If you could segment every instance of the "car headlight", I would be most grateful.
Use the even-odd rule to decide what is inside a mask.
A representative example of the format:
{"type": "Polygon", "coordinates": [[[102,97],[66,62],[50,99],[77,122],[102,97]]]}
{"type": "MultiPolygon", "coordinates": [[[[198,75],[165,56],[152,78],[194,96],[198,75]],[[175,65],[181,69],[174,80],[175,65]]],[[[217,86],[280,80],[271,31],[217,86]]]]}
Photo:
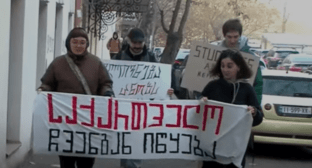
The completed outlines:
{"type": "Polygon", "coordinates": [[[272,107],[271,104],[267,104],[269,103],[265,104],[264,108],[266,109],[264,110],[271,110],[272,107]]]}

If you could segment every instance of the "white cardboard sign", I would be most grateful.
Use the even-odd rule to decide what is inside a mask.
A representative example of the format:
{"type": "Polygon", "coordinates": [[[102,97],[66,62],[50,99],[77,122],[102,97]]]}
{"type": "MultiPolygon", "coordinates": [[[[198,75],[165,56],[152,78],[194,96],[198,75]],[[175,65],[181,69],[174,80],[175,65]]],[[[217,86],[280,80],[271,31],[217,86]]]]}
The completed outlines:
{"type": "Polygon", "coordinates": [[[113,82],[113,88],[116,98],[124,98],[146,100],[166,100],[170,99],[167,92],[171,85],[171,65],[166,64],[132,61],[110,60],[103,60],[104,65],[108,71],[113,82]]]}

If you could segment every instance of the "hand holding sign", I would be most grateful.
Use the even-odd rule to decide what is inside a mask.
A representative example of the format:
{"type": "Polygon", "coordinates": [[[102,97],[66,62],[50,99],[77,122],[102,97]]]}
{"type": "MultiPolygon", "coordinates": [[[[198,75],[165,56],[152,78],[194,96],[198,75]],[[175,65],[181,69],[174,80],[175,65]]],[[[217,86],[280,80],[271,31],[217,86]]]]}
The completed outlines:
{"type": "MultiPolygon", "coordinates": [[[[210,76],[209,72],[215,65],[222,51],[227,49],[223,47],[200,42],[196,42],[192,45],[191,50],[186,67],[185,68],[185,73],[182,79],[181,87],[186,88],[190,91],[197,91],[201,92],[203,90],[207,83],[215,79],[210,76]]],[[[253,73],[252,77],[248,81],[252,86],[255,79],[259,63],[260,57],[255,56],[245,52],[241,52],[248,66],[249,66],[253,73]]]]}
{"type": "Polygon", "coordinates": [[[208,102],[208,98],[207,97],[203,97],[202,96],[201,101],[206,102],[208,102]]]}
{"type": "Polygon", "coordinates": [[[171,73],[165,73],[171,71],[171,65],[166,64],[154,63],[143,62],[133,61],[109,60],[103,60],[103,63],[107,70],[110,76],[114,83],[113,89],[117,98],[138,99],[146,100],[150,99],[159,100],[164,100],[169,99],[169,95],[173,93],[173,91],[168,92],[168,88],[170,88],[171,82],[171,73]]]}

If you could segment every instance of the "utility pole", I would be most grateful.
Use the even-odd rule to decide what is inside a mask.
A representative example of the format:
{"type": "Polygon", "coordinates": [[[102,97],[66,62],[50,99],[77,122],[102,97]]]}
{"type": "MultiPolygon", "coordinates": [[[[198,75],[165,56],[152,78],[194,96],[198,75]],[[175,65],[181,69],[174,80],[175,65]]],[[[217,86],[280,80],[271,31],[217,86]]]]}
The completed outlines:
{"type": "Polygon", "coordinates": [[[283,14],[282,29],[282,33],[285,33],[286,29],[286,24],[288,20],[289,16],[289,12],[287,15],[287,9],[286,11],[287,7],[287,0],[285,0],[283,14]]]}

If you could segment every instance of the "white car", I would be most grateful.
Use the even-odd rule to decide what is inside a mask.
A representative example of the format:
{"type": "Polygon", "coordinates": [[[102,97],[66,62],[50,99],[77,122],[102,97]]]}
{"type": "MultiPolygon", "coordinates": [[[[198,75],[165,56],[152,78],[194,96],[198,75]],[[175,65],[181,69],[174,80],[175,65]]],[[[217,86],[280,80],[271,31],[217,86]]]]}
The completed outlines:
{"type": "Polygon", "coordinates": [[[305,73],[288,71],[268,70],[262,70],[263,82],[262,108],[264,116],[262,123],[252,129],[254,136],[254,142],[275,144],[290,145],[308,146],[312,147],[312,75],[305,73]]]}

